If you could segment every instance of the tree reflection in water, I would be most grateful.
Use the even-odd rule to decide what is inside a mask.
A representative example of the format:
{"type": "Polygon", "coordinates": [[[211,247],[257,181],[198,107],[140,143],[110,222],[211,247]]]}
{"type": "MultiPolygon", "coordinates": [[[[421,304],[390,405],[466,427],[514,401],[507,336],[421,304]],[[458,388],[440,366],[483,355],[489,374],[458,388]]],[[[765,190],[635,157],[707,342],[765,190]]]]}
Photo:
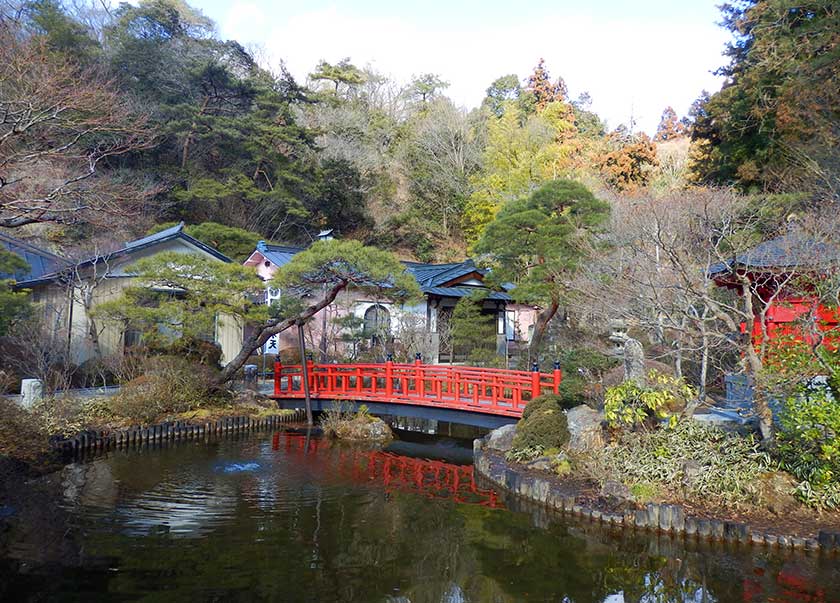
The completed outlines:
{"type": "Polygon", "coordinates": [[[6,533],[7,550],[0,570],[8,575],[0,594],[5,601],[24,593],[41,598],[146,598],[318,601],[468,602],[567,601],[579,603],[609,601],[838,601],[840,579],[835,558],[769,554],[752,548],[689,546],[670,538],[612,531],[505,500],[474,482],[470,465],[413,459],[386,451],[338,445],[297,433],[113,454],[53,477],[55,497],[40,496],[43,508],[26,519],[18,515],[18,526],[6,533]],[[45,521],[51,504],[54,510],[50,534],[66,533],[65,544],[49,559],[32,554],[39,542],[37,525],[23,530],[20,521],[45,521]],[[225,466],[242,466],[242,471],[224,471],[225,466]]]}

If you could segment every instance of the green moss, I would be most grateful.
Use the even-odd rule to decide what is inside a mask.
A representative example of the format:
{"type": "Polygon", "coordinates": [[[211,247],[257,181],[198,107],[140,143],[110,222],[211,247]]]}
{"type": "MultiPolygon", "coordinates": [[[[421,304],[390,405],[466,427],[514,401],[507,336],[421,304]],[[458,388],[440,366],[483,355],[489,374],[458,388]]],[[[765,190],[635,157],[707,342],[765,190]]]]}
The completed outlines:
{"type": "Polygon", "coordinates": [[[630,487],[630,491],[637,501],[641,503],[649,502],[654,500],[659,496],[660,492],[659,488],[654,484],[644,482],[634,484],[630,487]]]}

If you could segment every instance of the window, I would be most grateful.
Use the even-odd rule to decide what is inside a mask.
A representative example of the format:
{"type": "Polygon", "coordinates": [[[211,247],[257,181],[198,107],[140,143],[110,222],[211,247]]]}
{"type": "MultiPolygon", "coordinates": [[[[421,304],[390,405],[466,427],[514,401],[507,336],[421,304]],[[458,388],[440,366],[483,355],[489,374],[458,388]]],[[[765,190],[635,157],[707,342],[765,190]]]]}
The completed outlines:
{"type": "Polygon", "coordinates": [[[383,305],[375,304],[370,307],[365,311],[363,328],[365,336],[370,338],[372,346],[380,341],[383,337],[388,335],[390,331],[390,315],[387,309],[383,305]]]}

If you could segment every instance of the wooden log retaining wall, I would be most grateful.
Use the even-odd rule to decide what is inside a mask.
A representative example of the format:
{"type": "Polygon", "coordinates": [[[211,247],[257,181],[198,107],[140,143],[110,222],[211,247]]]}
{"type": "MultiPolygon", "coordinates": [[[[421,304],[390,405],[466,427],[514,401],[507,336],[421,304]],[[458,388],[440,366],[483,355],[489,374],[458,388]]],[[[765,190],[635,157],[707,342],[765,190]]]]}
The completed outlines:
{"type": "Polygon", "coordinates": [[[257,418],[243,416],[227,417],[215,421],[196,424],[183,421],[169,422],[144,427],[138,426],[120,430],[105,432],[86,431],[71,438],[55,441],[53,447],[68,456],[76,456],[110,450],[134,448],[169,442],[196,440],[206,440],[225,435],[275,429],[285,424],[300,422],[306,419],[304,410],[297,410],[292,413],[281,415],[273,415],[257,418]]]}

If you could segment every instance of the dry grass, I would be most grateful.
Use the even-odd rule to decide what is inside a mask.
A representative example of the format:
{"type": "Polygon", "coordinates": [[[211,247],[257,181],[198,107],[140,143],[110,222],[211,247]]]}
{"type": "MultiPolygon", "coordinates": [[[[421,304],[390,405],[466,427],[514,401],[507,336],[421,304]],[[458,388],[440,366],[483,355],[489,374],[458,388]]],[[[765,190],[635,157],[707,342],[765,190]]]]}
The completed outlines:
{"type": "Polygon", "coordinates": [[[48,451],[48,435],[37,415],[22,408],[15,402],[0,398],[0,456],[4,456],[30,463],[36,462],[43,458],[48,451]]]}

